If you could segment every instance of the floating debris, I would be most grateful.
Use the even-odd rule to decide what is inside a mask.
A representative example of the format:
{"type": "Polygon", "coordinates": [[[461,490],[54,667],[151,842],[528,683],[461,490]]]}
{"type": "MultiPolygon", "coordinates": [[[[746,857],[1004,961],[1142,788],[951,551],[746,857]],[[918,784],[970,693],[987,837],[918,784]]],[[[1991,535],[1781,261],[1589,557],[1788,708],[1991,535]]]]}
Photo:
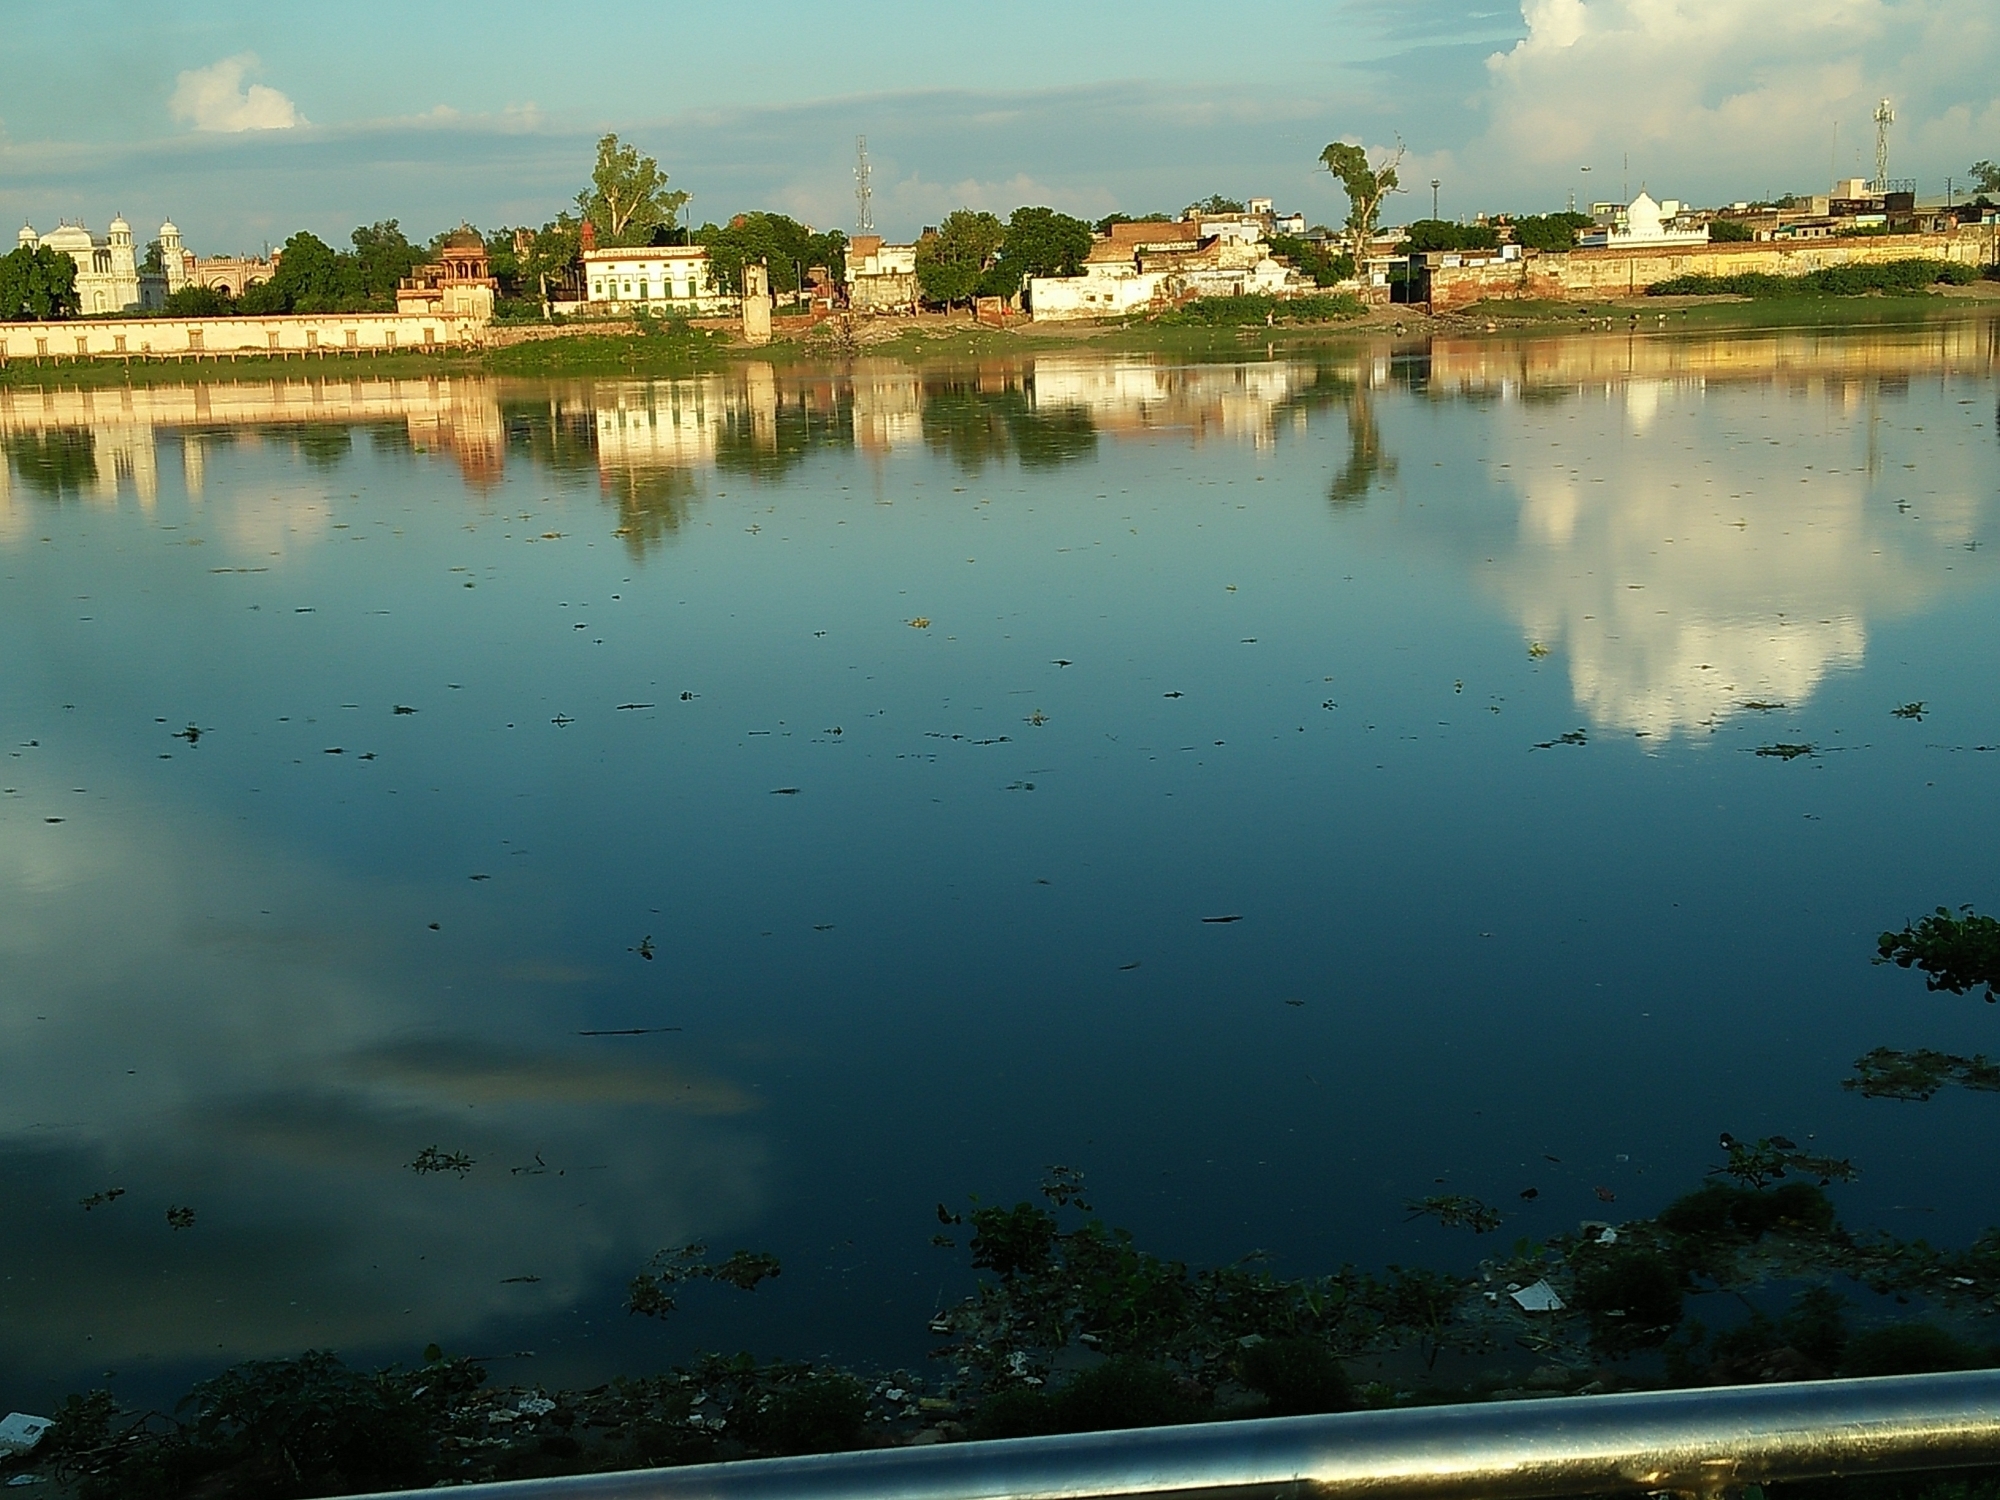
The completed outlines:
{"type": "Polygon", "coordinates": [[[1436,1218],[1440,1225],[1448,1228],[1468,1227],[1476,1234],[1484,1234],[1498,1229],[1503,1219],[1498,1210],[1472,1196],[1449,1194],[1429,1196],[1404,1202],[1411,1220],[1426,1216],[1436,1218]]]}
{"type": "Polygon", "coordinates": [[[1892,716],[1896,718],[1921,722],[1925,715],[1926,707],[1924,701],[1916,701],[1901,705],[1891,710],[1892,716]]]}
{"type": "Polygon", "coordinates": [[[415,1160],[408,1164],[408,1169],[420,1175],[453,1171],[463,1179],[475,1165],[474,1159],[464,1152],[443,1152],[434,1144],[420,1151],[415,1160]]]}
{"type": "Polygon", "coordinates": [[[192,1228],[195,1222],[195,1209],[187,1206],[169,1206],[165,1212],[166,1221],[171,1229],[177,1231],[192,1228]]]}
{"type": "Polygon", "coordinates": [[[1897,932],[1883,932],[1879,938],[1877,963],[1892,963],[1903,968],[1916,967],[1926,975],[1927,990],[1964,994],[1984,986],[1986,1002],[1994,1004],[2000,981],[2000,920],[1978,914],[1967,904],[1956,914],[1944,907],[1897,932]]]}
{"type": "Polygon", "coordinates": [[[1565,1310],[1565,1302],[1545,1278],[1509,1292],[1509,1297],[1525,1312],[1555,1312],[1565,1310]]]}
{"type": "Polygon", "coordinates": [[[1871,1098],[1927,1101],[1943,1087],[1954,1083],[1971,1090],[2000,1092],[2000,1065],[1979,1054],[1967,1057],[1922,1048],[1908,1053],[1880,1046],[1855,1061],[1855,1076],[1842,1081],[1842,1087],[1871,1098]]]}
{"type": "Polygon", "coordinates": [[[1815,747],[1810,743],[1785,743],[1781,742],[1755,747],[1754,754],[1759,757],[1783,759],[1787,761],[1802,757],[1810,757],[1816,754],[1815,747]]]}
{"type": "Polygon", "coordinates": [[[81,1207],[87,1212],[97,1207],[109,1204],[126,1194],[127,1190],[121,1187],[116,1187],[94,1193],[79,1200],[81,1207]]]}

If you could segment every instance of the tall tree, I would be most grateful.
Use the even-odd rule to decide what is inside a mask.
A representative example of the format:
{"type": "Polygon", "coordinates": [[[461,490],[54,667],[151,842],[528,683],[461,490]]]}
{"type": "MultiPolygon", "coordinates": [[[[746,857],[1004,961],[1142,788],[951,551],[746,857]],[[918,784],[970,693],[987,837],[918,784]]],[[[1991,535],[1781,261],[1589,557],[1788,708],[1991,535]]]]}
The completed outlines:
{"type": "Polygon", "coordinates": [[[1973,185],[1976,191],[1983,194],[2000,194],[2000,166],[1989,160],[1983,160],[1974,163],[1970,169],[1973,185]]]}
{"type": "Polygon", "coordinates": [[[287,239],[275,273],[269,281],[253,284],[239,301],[243,312],[253,315],[290,312],[315,313],[363,310],[368,304],[358,255],[338,253],[311,233],[302,231],[287,239]]]}
{"type": "Polygon", "coordinates": [[[646,244],[655,228],[673,228],[690,194],[668,188],[668,177],[654,158],[641,156],[635,147],[624,145],[616,134],[606,134],[600,141],[590,189],[578,195],[577,208],[594,226],[601,246],[646,244]]]}
{"type": "Polygon", "coordinates": [[[1371,164],[1367,152],[1360,146],[1338,142],[1328,145],[1320,156],[1321,163],[1340,181],[1351,205],[1345,225],[1349,252],[1358,268],[1364,265],[1385,198],[1398,189],[1398,169],[1406,150],[1399,142],[1394,151],[1379,162],[1371,164]]]}
{"type": "Polygon", "coordinates": [[[393,303],[399,282],[411,275],[415,267],[425,261],[425,253],[410,242],[400,228],[399,220],[392,219],[357,228],[351,234],[362,290],[372,301],[393,303]]]}
{"type": "Polygon", "coordinates": [[[1076,276],[1094,241],[1089,223],[1044,207],[1021,207],[1011,215],[993,272],[1004,288],[996,294],[1011,295],[1027,277],[1076,276]]]}
{"type": "Polygon", "coordinates": [[[825,266],[836,281],[843,278],[846,235],[837,230],[820,233],[782,213],[752,212],[734,216],[727,226],[704,225],[693,238],[708,249],[712,280],[719,289],[740,291],[743,265],[762,261],[769,267],[771,291],[783,293],[799,290],[804,273],[816,266],[825,266]]]}
{"type": "Polygon", "coordinates": [[[23,246],[0,258],[0,321],[41,321],[75,316],[80,310],[80,299],[76,287],[76,264],[68,255],[45,245],[31,250],[23,246]]]}
{"type": "Polygon", "coordinates": [[[926,297],[948,308],[973,296],[984,273],[991,268],[1007,234],[998,217],[986,212],[960,209],[947,216],[936,233],[920,241],[915,255],[918,279],[926,297]]]}

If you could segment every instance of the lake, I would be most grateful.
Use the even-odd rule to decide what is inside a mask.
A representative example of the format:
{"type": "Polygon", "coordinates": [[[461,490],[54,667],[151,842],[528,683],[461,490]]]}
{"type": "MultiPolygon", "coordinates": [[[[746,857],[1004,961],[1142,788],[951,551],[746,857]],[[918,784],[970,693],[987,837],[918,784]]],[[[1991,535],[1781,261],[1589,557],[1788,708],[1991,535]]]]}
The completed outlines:
{"type": "Polygon", "coordinates": [[[234,1360],[330,1346],[356,1362],[414,1361],[427,1343],[494,1358],[498,1379],[579,1383],[658,1366],[700,1347],[920,1365],[933,1312],[970,1286],[963,1258],[932,1247],[939,1207],[1029,1198],[1052,1163],[1085,1172],[1096,1208],[1157,1252],[1211,1264],[1262,1248],[1286,1274],[1395,1263],[1464,1269],[1488,1246],[1406,1211],[1412,1198],[1464,1192],[1503,1208],[1505,1239],[1656,1210],[1718,1162],[1717,1134],[1785,1134],[1862,1168],[1838,1201],[1849,1222],[1960,1245],[2000,1215],[1979,1161],[2000,1146],[2000,1101],[1961,1089],[1909,1104],[1840,1088],[1870,1047],[1992,1050],[1996,1013],[1871,961],[1877,934],[1942,905],[1998,906],[2000,323],[1974,320],[1897,330],[1435,340],[1218,362],[1069,350],[965,364],[738,365],[678,381],[513,383],[472,378],[0,392],[0,1194],[0,1405],[35,1411],[90,1383],[155,1400],[234,1360]],[[625,1285],[654,1251],[694,1241],[777,1254],[785,1271],[751,1296],[700,1287],[664,1325],[625,1314],[625,1285]]]}

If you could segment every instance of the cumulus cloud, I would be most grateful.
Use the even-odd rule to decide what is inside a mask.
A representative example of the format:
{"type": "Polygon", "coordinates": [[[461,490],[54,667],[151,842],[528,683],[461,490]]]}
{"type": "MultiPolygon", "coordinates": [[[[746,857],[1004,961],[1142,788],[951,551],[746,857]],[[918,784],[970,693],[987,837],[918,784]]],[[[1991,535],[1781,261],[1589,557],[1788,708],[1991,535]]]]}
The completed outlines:
{"type": "Polygon", "coordinates": [[[196,130],[227,133],[290,129],[307,123],[291,99],[279,91],[263,84],[246,84],[244,79],[260,65],[256,54],[246,53],[216,61],[210,66],[180,73],[169,107],[173,118],[191,123],[196,130]]]}
{"type": "Polygon", "coordinates": [[[2000,110],[2000,29],[1986,0],[1829,0],[1804,6],[1793,0],[1522,0],[1523,39],[1488,59],[1488,130],[1465,154],[1500,179],[1581,188],[1580,165],[1596,167],[1588,184],[1595,196],[1617,191],[1623,156],[1630,153],[1632,190],[1642,183],[1678,196],[1741,195],[1808,187],[1821,191],[1833,175],[1874,175],[1873,105],[1887,95],[1899,111],[1892,174],[1929,179],[1960,170],[1977,150],[1976,123],[2000,110]]]}

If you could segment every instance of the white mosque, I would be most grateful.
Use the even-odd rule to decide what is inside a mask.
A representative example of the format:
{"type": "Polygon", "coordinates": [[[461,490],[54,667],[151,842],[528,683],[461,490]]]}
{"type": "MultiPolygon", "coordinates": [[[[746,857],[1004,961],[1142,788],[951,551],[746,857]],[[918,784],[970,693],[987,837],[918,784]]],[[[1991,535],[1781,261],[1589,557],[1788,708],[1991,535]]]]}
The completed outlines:
{"type": "Polygon", "coordinates": [[[98,239],[81,223],[63,223],[44,237],[25,224],[17,236],[19,247],[32,250],[42,245],[69,255],[76,265],[80,311],[86,315],[154,310],[189,281],[188,260],[178,228],[171,222],[163,223],[158,236],[164,259],[164,272],[156,273],[142,269],[135,254],[132,226],[122,216],[112,219],[106,237],[98,239]]]}

